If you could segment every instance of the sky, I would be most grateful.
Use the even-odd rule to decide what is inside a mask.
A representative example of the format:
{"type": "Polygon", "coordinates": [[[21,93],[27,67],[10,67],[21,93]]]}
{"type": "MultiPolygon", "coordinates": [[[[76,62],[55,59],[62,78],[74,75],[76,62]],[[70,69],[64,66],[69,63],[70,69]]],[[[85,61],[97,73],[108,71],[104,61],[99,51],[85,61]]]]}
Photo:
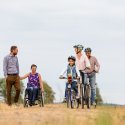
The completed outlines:
{"type": "MultiPolygon", "coordinates": [[[[98,60],[101,66],[100,72],[97,75],[97,82],[100,89],[100,92],[103,98],[104,102],[121,104],[125,104],[125,85],[124,81],[125,67],[125,55],[124,57],[125,49],[125,1],[123,0],[52,0],[54,1],[46,0],[36,0],[38,1],[30,0],[3,0],[5,1],[0,0],[0,77],[3,77],[3,59],[9,52],[10,46],[17,45],[19,49],[19,53],[18,56],[20,64],[20,74],[21,76],[29,72],[31,64],[35,63],[38,67],[38,72],[41,73],[43,80],[47,81],[50,86],[52,87],[56,94],[56,101],[59,101],[63,99],[65,86],[65,81],[58,79],[59,75],[62,70],[67,64],[67,57],[71,55],[75,55],[73,45],[77,44],[81,44],[85,47],[92,47],[92,53],[98,60]]],[[[24,80],[25,86],[28,80],[24,80]]]]}

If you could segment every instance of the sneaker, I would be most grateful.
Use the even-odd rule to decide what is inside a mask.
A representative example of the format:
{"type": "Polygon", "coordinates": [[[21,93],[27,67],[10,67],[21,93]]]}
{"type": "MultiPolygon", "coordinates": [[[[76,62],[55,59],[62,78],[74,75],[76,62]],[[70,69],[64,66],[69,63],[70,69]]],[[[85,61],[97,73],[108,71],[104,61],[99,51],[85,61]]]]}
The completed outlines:
{"type": "Polygon", "coordinates": [[[91,104],[94,106],[96,106],[96,103],[94,102],[91,104]]]}

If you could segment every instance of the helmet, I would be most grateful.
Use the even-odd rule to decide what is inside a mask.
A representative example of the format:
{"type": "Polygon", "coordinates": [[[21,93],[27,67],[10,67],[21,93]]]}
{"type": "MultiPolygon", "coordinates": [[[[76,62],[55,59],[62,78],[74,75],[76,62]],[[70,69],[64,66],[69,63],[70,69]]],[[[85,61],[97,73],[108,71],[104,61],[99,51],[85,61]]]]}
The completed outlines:
{"type": "Polygon", "coordinates": [[[79,49],[83,50],[84,46],[79,44],[79,45],[72,46],[75,48],[79,48],[79,49]]]}
{"type": "Polygon", "coordinates": [[[86,47],[85,52],[92,52],[92,49],[91,48],[87,48],[86,47]]]}
{"type": "Polygon", "coordinates": [[[68,62],[71,58],[73,61],[76,61],[76,58],[73,56],[69,56],[68,58],[68,62]]]}

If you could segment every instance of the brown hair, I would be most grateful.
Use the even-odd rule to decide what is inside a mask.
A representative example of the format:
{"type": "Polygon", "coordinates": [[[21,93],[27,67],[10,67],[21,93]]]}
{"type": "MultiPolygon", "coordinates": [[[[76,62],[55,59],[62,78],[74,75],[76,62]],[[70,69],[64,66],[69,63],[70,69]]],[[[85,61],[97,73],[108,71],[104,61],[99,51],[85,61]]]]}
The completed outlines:
{"type": "Polygon", "coordinates": [[[17,46],[11,46],[10,50],[11,52],[17,48],[17,46]]]}
{"type": "Polygon", "coordinates": [[[31,66],[31,70],[33,67],[37,67],[36,68],[38,67],[34,64],[32,64],[31,66]]]}

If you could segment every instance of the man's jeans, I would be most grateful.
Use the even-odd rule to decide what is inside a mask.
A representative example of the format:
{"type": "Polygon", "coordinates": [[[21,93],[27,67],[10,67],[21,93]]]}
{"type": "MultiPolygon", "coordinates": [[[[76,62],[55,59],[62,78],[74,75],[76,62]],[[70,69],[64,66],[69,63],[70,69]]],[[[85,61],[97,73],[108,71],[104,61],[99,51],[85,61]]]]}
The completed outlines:
{"type": "Polygon", "coordinates": [[[89,80],[91,88],[91,103],[94,103],[95,102],[96,92],[96,85],[95,87],[96,81],[96,73],[92,72],[94,73],[87,74],[81,73],[82,79],[84,82],[83,84],[87,84],[87,78],[89,78],[89,80]]]}

